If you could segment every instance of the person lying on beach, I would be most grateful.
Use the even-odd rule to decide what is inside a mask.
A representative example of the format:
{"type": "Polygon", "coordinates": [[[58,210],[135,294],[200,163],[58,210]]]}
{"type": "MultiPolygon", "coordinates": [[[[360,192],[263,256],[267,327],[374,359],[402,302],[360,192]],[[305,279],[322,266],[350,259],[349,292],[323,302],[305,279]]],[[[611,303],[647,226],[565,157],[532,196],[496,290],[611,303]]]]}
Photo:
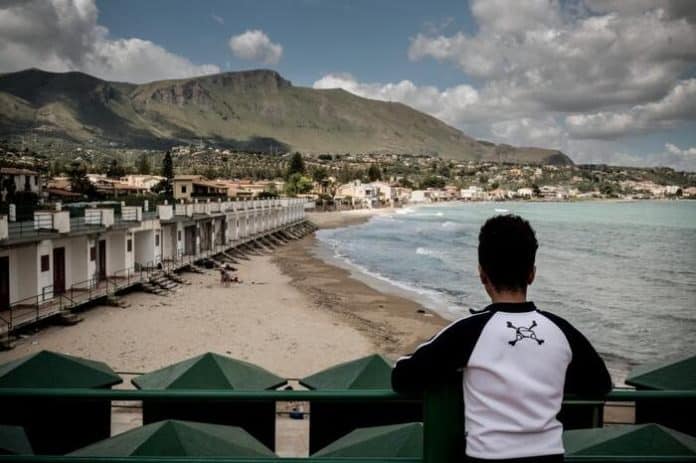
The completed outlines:
{"type": "Polygon", "coordinates": [[[612,389],[611,378],[602,359],[584,336],[563,318],[537,308],[533,302],[527,300],[527,287],[535,280],[535,257],[538,245],[534,231],[527,221],[515,215],[503,215],[490,218],[480,229],[478,255],[480,280],[493,303],[469,317],[455,321],[411,354],[398,360],[392,374],[392,386],[395,391],[407,394],[420,394],[429,386],[455,374],[462,381],[465,431],[463,439],[469,461],[563,462],[562,424],[556,419],[565,393],[588,398],[601,398],[612,389]]]}

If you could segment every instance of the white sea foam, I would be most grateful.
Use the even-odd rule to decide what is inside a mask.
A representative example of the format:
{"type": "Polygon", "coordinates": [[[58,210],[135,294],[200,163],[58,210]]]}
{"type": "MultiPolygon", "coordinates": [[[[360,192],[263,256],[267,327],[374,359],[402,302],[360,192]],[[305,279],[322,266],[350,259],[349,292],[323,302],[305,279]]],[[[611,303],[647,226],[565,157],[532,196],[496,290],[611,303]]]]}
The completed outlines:
{"type": "Polygon", "coordinates": [[[423,247],[419,247],[416,249],[416,253],[420,255],[424,255],[432,257],[439,257],[438,254],[440,254],[436,251],[428,248],[423,247]]]}
{"type": "Polygon", "coordinates": [[[348,267],[358,271],[361,274],[371,279],[377,280],[389,286],[416,296],[415,299],[427,307],[435,310],[444,315],[448,312],[453,312],[451,304],[443,294],[437,291],[422,288],[416,285],[390,278],[380,273],[370,270],[346,257],[340,258],[348,267]]]}
{"type": "Polygon", "coordinates": [[[413,208],[407,207],[405,208],[403,208],[396,210],[395,214],[401,215],[410,214],[415,212],[417,211],[413,208]]]}
{"type": "Polygon", "coordinates": [[[434,249],[426,247],[418,247],[416,250],[416,254],[425,256],[442,261],[446,265],[448,261],[451,261],[452,256],[448,255],[447,251],[443,250],[434,249]]]}
{"type": "MultiPolygon", "coordinates": [[[[466,312],[466,308],[452,303],[445,294],[435,290],[422,288],[417,285],[390,278],[378,272],[369,269],[365,266],[358,264],[341,251],[341,247],[338,240],[326,238],[320,241],[330,249],[329,255],[324,254],[325,258],[330,256],[333,262],[353,272],[354,275],[366,283],[374,286],[378,290],[386,290],[401,295],[405,293],[426,307],[436,311],[446,318],[455,318],[466,312]]],[[[418,248],[423,252],[430,252],[425,248],[418,248]]]]}

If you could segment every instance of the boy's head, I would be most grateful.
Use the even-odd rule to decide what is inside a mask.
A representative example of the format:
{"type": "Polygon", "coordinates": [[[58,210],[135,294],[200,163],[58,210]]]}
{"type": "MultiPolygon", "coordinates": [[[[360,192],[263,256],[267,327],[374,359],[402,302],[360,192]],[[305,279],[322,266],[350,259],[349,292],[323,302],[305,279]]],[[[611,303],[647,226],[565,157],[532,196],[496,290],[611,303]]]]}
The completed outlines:
{"type": "Polygon", "coordinates": [[[526,292],[527,286],[533,282],[535,271],[535,257],[538,246],[534,230],[527,221],[518,216],[509,214],[496,216],[487,220],[480,230],[478,253],[481,278],[488,291],[503,292],[526,292]]]}

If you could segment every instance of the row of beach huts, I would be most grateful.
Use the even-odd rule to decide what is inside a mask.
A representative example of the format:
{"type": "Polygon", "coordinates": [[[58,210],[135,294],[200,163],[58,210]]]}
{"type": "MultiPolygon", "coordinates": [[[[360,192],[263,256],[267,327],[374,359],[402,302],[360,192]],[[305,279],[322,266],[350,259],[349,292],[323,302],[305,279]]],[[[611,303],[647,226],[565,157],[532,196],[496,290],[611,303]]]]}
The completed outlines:
{"type": "Polygon", "coordinates": [[[276,243],[297,237],[311,228],[305,221],[305,201],[300,199],[275,199],[239,201],[210,200],[157,205],[154,211],[148,211],[148,206],[105,205],[93,204],[77,217],[59,204],[54,210],[34,211],[33,221],[9,221],[7,216],[0,216],[0,338],[17,329],[45,318],[67,313],[76,306],[150,280],[157,274],[169,274],[185,266],[259,240],[272,240],[276,243]]]}

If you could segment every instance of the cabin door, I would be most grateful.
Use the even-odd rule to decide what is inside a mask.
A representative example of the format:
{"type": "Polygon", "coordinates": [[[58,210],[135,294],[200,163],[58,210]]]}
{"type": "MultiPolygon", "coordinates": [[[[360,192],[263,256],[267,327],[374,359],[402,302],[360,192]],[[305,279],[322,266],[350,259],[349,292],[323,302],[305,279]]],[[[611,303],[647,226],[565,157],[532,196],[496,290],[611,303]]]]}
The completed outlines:
{"type": "Polygon", "coordinates": [[[9,257],[5,256],[6,257],[0,257],[0,310],[4,310],[9,309],[10,301],[10,292],[9,257]]]}
{"type": "Polygon", "coordinates": [[[190,226],[185,228],[185,255],[193,255],[197,252],[195,250],[196,244],[196,226],[190,226]]]}
{"type": "Polygon", "coordinates": [[[178,258],[178,232],[177,227],[176,225],[168,227],[170,228],[171,254],[173,258],[178,258]]]}
{"type": "Polygon", "coordinates": [[[64,294],[65,290],[65,247],[53,248],[53,291],[54,295],[64,294]]]}
{"type": "Polygon", "coordinates": [[[102,280],[106,279],[106,240],[100,240],[98,248],[98,280],[102,280]]]}

